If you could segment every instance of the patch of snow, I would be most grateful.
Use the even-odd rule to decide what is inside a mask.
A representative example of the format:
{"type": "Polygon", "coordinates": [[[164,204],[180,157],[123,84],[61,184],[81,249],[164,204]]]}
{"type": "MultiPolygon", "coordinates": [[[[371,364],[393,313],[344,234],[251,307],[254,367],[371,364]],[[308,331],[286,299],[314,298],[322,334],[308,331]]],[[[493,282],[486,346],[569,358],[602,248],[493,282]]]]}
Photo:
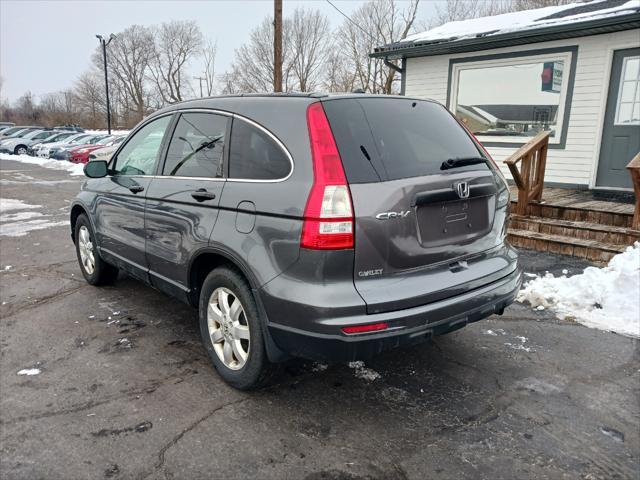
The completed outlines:
{"type": "Polygon", "coordinates": [[[524,275],[531,278],[536,278],[539,276],[533,273],[531,273],[525,272],[524,275]]]}
{"type": "Polygon", "coordinates": [[[550,273],[526,283],[516,299],[520,302],[528,302],[535,308],[551,308],[560,319],[572,319],[588,327],[609,331],[640,339],[640,242],[636,242],[633,247],[627,247],[626,251],[613,257],[605,268],[587,267],[583,273],[569,277],[555,277],[550,273]]]}
{"type": "Polygon", "coordinates": [[[41,373],[41,370],[36,368],[33,368],[29,369],[23,369],[17,372],[17,375],[23,375],[30,376],[37,375],[41,373]]]}
{"type": "Polygon", "coordinates": [[[563,269],[562,272],[563,275],[567,275],[569,273],[567,269],[563,269]]]}
{"type": "Polygon", "coordinates": [[[511,348],[515,350],[520,350],[528,352],[535,352],[535,350],[530,347],[527,347],[522,344],[504,343],[505,346],[509,346],[511,348]]]}
{"type": "Polygon", "coordinates": [[[4,214],[0,214],[0,222],[10,222],[21,221],[43,216],[43,214],[39,212],[27,211],[20,211],[18,212],[8,213],[4,214]]]}
{"type": "Polygon", "coordinates": [[[39,220],[33,220],[17,223],[0,224],[0,236],[5,236],[18,237],[23,236],[32,231],[45,229],[62,226],[67,226],[71,223],[67,220],[61,221],[51,221],[43,219],[39,220]]]}
{"type": "Polygon", "coordinates": [[[0,154],[0,160],[8,160],[22,163],[39,165],[44,168],[58,170],[67,170],[71,176],[79,176],[84,175],[83,169],[85,164],[75,164],[65,160],[61,161],[53,160],[25,155],[20,155],[4,154],[0,154]]]}
{"type": "Polygon", "coordinates": [[[427,31],[410,35],[402,41],[419,43],[434,41],[456,41],[479,36],[485,36],[548,27],[559,24],[565,24],[574,23],[633,13],[640,8],[639,0],[630,0],[619,6],[555,18],[546,18],[552,15],[558,14],[564,11],[590,4],[602,3],[601,0],[583,3],[575,3],[507,13],[493,16],[450,22],[427,31]]]}
{"type": "Polygon", "coordinates": [[[381,378],[381,375],[377,372],[373,370],[366,367],[364,361],[356,361],[348,363],[349,368],[355,369],[355,377],[371,382],[381,378]]]}
{"type": "Polygon", "coordinates": [[[313,372],[322,372],[328,369],[328,365],[323,363],[315,362],[312,369],[313,372]]]}
{"type": "Polygon", "coordinates": [[[15,210],[34,209],[43,207],[40,205],[33,205],[27,204],[21,200],[5,198],[0,198],[0,213],[3,213],[15,210]]]}
{"type": "Polygon", "coordinates": [[[12,269],[12,265],[7,265],[4,267],[4,271],[10,271],[12,269]]]}
{"type": "Polygon", "coordinates": [[[498,334],[492,330],[488,329],[490,330],[485,330],[484,329],[483,334],[493,336],[498,336],[498,334]]]}

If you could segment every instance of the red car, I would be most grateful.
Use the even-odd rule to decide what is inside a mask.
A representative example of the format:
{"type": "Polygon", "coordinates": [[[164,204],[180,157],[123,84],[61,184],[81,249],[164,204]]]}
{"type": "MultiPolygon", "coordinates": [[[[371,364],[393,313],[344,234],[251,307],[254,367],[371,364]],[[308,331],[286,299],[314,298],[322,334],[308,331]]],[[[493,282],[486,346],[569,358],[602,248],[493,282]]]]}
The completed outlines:
{"type": "Polygon", "coordinates": [[[86,164],[89,160],[89,154],[95,150],[120,143],[127,136],[108,136],[93,144],[89,144],[81,145],[70,150],[69,153],[69,161],[73,163],[81,163],[86,164]]]}

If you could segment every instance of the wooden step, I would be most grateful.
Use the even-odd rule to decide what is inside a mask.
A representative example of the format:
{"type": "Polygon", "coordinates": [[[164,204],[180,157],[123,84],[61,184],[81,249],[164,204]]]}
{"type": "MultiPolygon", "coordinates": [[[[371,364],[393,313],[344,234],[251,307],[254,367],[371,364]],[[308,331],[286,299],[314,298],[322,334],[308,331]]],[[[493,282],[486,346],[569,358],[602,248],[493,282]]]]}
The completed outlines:
{"type": "Polygon", "coordinates": [[[508,232],[508,239],[511,244],[517,247],[532,249],[534,250],[568,255],[580,258],[584,258],[602,264],[607,263],[613,256],[624,251],[627,247],[585,239],[543,233],[527,230],[522,230],[510,228],[508,232]]]}
{"type": "Polygon", "coordinates": [[[517,215],[514,214],[510,216],[510,228],[517,230],[527,230],[547,234],[587,240],[593,240],[601,243],[622,246],[632,245],[636,241],[640,241],[640,231],[624,227],[605,225],[589,222],[582,222],[548,218],[517,215]]]}
{"type": "Polygon", "coordinates": [[[542,203],[530,203],[528,215],[543,218],[548,218],[571,221],[586,222],[596,224],[613,226],[631,228],[633,219],[633,213],[622,212],[613,205],[609,210],[605,209],[608,202],[594,202],[593,208],[587,208],[584,206],[570,206],[554,205],[542,203]]]}

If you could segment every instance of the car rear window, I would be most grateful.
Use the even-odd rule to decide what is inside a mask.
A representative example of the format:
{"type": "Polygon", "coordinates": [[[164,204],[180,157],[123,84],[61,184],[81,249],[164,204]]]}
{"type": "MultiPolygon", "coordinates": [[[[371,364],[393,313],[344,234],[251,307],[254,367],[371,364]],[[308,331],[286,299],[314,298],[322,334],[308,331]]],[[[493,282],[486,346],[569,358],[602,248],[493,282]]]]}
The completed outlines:
{"type": "MultiPolygon", "coordinates": [[[[411,99],[387,98],[368,98],[356,99],[350,98],[325,101],[323,105],[331,126],[343,163],[348,181],[352,183],[364,183],[413,177],[442,173],[440,167],[443,161],[453,158],[478,157],[481,153],[464,130],[444,107],[434,102],[411,99]]],[[[455,172],[488,168],[485,163],[457,168],[455,172]]]]}

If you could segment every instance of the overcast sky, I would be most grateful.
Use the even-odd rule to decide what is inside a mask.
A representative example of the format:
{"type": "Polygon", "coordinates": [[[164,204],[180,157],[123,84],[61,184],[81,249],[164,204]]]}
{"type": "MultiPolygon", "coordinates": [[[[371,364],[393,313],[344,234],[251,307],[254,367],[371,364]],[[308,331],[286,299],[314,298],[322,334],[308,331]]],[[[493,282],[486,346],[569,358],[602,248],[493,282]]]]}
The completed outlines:
{"type": "MultiPolygon", "coordinates": [[[[222,74],[233,60],[234,50],[248,39],[250,30],[266,16],[272,14],[273,4],[272,0],[198,1],[112,0],[108,1],[64,1],[0,0],[0,75],[3,79],[2,97],[13,101],[29,89],[36,96],[69,88],[82,72],[89,68],[91,55],[97,45],[96,34],[116,33],[133,24],[151,25],[176,19],[197,21],[204,35],[218,41],[216,71],[222,74]]],[[[340,25],[345,18],[325,1],[313,0],[304,1],[284,0],[284,15],[290,14],[298,5],[318,9],[328,17],[333,27],[340,25]]],[[[351,14],[364,1],[333,1],[344,14],[351,14]]],[[[419,13],[419,18],[426,19],[433,13],[436,1],[423,0],[419,13]]],[[[199,65],[194,64],[192,70],[197,74],[199,65]]]]}

